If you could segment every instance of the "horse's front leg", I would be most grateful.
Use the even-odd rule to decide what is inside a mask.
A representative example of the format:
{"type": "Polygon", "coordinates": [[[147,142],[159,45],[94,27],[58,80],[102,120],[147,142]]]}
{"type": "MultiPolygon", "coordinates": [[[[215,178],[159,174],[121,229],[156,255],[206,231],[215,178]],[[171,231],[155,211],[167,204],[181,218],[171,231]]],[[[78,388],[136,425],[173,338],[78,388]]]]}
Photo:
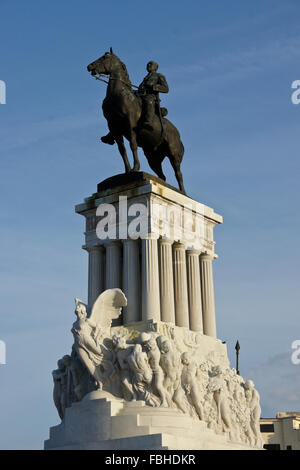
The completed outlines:
{"type": "Polygon", "coordinates": [[[119,136],[115,138],[115,139],[117,143],[119,151],[123,159],[124,164],[125,168],[125,172],[128,173],[131,171],[131,168],[129,163],[125,146],[123,136],[119,136]]]}
{"type": "Polygon", "coordinates": [[[137,144],[136,133],[133,131],[131,131],[130,136],[129,143],[130,141],[130,147],[133,155],[134,161],[134,166],[132,171],[139,171],[140,167],[140,163],[138,157],[138,148],[137,144]]]}

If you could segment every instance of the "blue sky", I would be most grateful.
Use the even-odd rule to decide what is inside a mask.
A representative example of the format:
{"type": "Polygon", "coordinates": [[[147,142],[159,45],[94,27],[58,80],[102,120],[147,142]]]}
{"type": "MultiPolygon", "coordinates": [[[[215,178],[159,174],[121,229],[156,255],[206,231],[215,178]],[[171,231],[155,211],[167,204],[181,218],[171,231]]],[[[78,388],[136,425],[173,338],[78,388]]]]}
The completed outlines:
{"type": "MultiPolygon", "coordinates": [[[[0,338],[7,342],[7,365],[0,367],[0,448],[41,448],[50,426],[58,422],[52,399],[51,372],[60,356],[69,352],[72,341],[70,330],[73,321],[74,297],[87,298],[87,254],[81,250],[85,220],[74,213],[74,206],[95,191],[98,182],[123,170],[122,161],[115,148],[99,143],[99,139],[106,131],[106,123],[100,111],[106,85],[92,79],[86,70],[86,65],[112,47],[117,55],[126,63],[132,82],[138,84],[146,74],[145,65],[151,59],[157,61],[169,84],[170,93],[162,96],[162,103],[169,108],[169,118],[179,129],[186,150],[182,167],[187,194],[213,208],[224,217],[224,224],[215,229],[216,248],[219,258],[214,264],[218,336],[227,342],[229,355],[234,367],[234,344],[239,338],[241,374],[246,377],[251,373],[260,392],[264,417],[273,415],[279,410],[300,410],[300,397],[294,390],[300,367],[290,364],[291,342],[300,338],[299,323],[299,135],[300,107],[291,103],[291,83],[300,78],[300,7],[298,1],[254,0],[250,2],[228,1],[153,1],[149,4],[133,1],[121,2],[36,0],[18,1],[0,0],[0,78],[7,84],[7,105],[0,105],[0,228],[0,279],[1,299],[0,338]]],[[[169,183],[176,184],[167,160],[164,166],[169,183]]],[[[150,171],[145,158],[140,150],[141,169],[150,171]]]]}

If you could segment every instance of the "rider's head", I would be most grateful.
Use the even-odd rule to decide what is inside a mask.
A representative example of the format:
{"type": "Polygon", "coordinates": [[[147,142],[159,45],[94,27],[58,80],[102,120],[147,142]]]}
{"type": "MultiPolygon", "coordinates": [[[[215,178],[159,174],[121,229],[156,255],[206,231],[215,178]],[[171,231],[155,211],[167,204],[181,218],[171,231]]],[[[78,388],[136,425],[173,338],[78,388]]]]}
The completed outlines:
{"type": "Polygon", "coordinates": [[[154,61],[150,61],[149,63],[148,61],[147,67],[147,71],[150,72],[155,72],[158,68],[158,64],[154,61]]]}

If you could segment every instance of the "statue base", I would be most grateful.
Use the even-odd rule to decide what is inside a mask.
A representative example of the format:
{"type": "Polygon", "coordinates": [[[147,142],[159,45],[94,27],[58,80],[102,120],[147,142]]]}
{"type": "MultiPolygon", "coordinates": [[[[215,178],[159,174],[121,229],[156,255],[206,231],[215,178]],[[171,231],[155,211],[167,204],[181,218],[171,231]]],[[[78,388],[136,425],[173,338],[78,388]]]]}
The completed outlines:
{"type": "MultiPolygon", "coordinates": [[[[243,378],[236,375],[235,369],[230,369],[226,346],[220,340],[167,323],[150,321],[134,323],[125,327],[123,326],[112,327],[108,333],[111,338],[115,336],[126,338],[128,348],[135,348],[134,344],[138,344],[142,334],[167,340],[174,351],[189,351],[189,355],[198,364],[202,365],[202,375],[190,381],[190,391],[186,386],[187,378],[181,377],[182,385],[186,390],[186,394],[181,400],[163,405],[158,401],[150,406],[143,398],[126,401],[120,393],[120,381],[115,388],[112,382],[104,384],[103,389],[89,392],[79,401],[66,408],[62,423],[50,428],[50,439],[45,441],[45,449],[120,450],[205,450],[226,450],[258,450],[261,445],[252,445],[248,438],[251,433],[249,420],[247,427],[244,420],[249,412],[244,397],[243,378]],[[222,367],[224,380],[222,388],[224,393],[223,405],[223,414],[227,427],[218,420],[216,406],[213,399],[214,390],[220,386],[219,379],[208,376],[215,366],[222,367]],[[198,401],[202,402],[203,419],[199,419],[193,405],[198,401]],[[193,385],[198,389],[196,402],[192,392],[193,385]],[[179,405],[185,406],[185,412],[181,411],[179,405]]],[[[192,366],[183,366],[188,373],[193,374],[192,366]]],[[[114,380],[121,378],[114,375],[114,380]]],[[[175,367],[180,367],[179,362],[175,367]]],[[[139,386],[143,387],[142,381],[139,386]]]]}
{"type": "Polygon", "coordinates": [[[117,175],[100,183],[97,192],[76,207],[76,212],[86,218],[85,245],[89,258],[88,306],[76,298],[76,321],[73,325],[74,344],[71,353],[58,360],[58,368],[52,372],[54,384],[53,397],[58,413],[62,420],[61,424],[50,429],[50,438],[45,443],[45,449],[101,449],[105,450],[166,449],[174,450],[229,449],[261,449],[262,445],[259,429],[260,406],[258,393],[251,380],[246,381],[230,366],[225,345],[217,338],[215,314],[212,263],[217,256],[214,249],[213,228],[222,222],[222,217],[211,208],[191,199],[157,178],[142,172],[134,172],[129,174],[117,175]]]}
{"type": "Polygon", "coordinates": [[[241,443],[235,443],[229,440],[225,434],[218,435],[212,430],[208,428],[205,422],[194,419],[174,409],[160,407],[154,408],[146,405],[141,401],[126,402],[109,395],[105,392],[93,392],[84,398],[82,402],[76,403],[66,410],[65,418],[61,424],[50,428],[50,439],[45,442],[45,450],[188,450],[255,450],[254,448],[241,443]]]}

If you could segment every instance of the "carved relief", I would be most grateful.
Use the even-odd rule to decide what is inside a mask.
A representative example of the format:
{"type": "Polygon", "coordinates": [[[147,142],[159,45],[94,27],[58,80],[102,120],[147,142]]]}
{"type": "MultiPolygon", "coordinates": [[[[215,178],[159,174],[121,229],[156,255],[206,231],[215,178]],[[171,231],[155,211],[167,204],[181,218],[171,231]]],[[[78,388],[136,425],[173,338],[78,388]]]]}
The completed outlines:
{"type": "Polygon", "coordinates": [[[148,406],[173,408],[207,423],[208,427],[217,433],[227,435],[231,441],[245,443],[251,446],[262,447],[259,425],[260,412],[259,395],[251,380],[246,381],[229,367],[222,348],[217,348],[215,342],[211,349],[203,349],[203,335],[170,324],[149,322],[144,325],[146,331],[139,331],[121,326],[111,328],[111,320],[119,316],[122,306],[126,306],[126,298],[120,289],[111,289],[102,293],[96,301],[89,316],[85,304],[76,298],[76,313],[77,319],[73,326],[74,343],[71,356],[65,356],[58,361],[58,368],[52,373],[54,384],[53,397],[59,416],[63,419],[66,407],[81,399],[92,390],[102,389],[126,401],[141,400],[148,406]]]}

